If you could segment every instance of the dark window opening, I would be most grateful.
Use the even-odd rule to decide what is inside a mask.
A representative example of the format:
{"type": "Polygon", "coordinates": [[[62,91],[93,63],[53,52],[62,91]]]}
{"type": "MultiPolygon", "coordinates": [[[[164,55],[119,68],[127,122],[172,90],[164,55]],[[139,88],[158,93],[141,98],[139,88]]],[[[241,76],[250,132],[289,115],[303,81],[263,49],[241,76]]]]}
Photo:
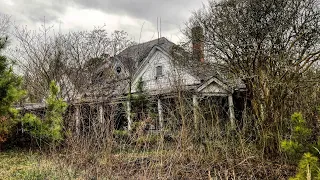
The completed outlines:
{"type": "Polygon", "coordinates": [[[164,76],[163,75],[163,73],[162,66],[157,66],[156,69],[156,77],[164,76]]]}
{"type": "Polygon", "coordinates": [[[116,71],[119,75],[121,72],[121,67],[118,66],[116,69],[116,71]]]}

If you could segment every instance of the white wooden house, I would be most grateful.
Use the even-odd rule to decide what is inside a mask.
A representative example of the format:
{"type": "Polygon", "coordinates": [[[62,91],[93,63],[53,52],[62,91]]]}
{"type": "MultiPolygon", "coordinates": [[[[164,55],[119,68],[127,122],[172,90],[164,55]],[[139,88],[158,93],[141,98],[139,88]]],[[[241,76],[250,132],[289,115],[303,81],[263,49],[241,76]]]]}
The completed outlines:
{"type": "MultiPolygon", "coordinates": [[[[233,98],[233,94],[235,90],[245,89],[245,86],[241,83],[231,83],[216,72],[206,68],[206,63],[203,57],[195,60],[197,65],[190,68],[186,68],[180,63],[175,62],[176,60],[172,55],[172,50],[176,45],[163,37],[151,41],[129,47],[116,56],[112,58],[114,72],[119,79],[119,83],[112,93],[112,97],[117,98],[124,97],[129,93],[133,94],[138,92],[137,87],[138,83],[142,83],[144,93],[157,97],[158,116],[159,118],[160,129],[162,128],[164,119],[163,115],[161,95],[166,95],[175,92],[178,87],[186,91],[192,92],[192,98],[195,114],[198,104],[198,99],[205,96],[222,96],[228,98],[229,118],[232,126],[235,126],[235,118],[233,98]]],[[[127,101],[127,127],[130,131],[132,124],[132,119],[130,115],[131,111],[131,102],[127,101]]],[[[103,107],[99,106],[98,110],[100,121],[103,121],[104,114],[103,107]]],[[[79,126],[79,110],[75,109],[76,125],[79,126]]],[[[199,47],[201,48],[194,48],[200,52],[204,48],[194,43],[194,47],[199,47]]],[[[123,98],[124,102],[127,99],[123,98]]]]}

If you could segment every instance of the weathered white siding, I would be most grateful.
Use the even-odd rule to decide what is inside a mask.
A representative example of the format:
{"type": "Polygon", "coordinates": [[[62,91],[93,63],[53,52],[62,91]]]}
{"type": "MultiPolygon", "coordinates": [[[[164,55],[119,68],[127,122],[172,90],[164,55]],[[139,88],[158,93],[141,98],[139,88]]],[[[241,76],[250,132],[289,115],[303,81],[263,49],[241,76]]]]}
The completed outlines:
{"type": "Polygon", "coordinates": [[[212,83],[206,87],[200,92],[203,93],[213,93],[222,94],[226,94],[228,93],[224,88],[217,84],[217,83],[214,82],[212,83]]]}
{"type": "Polygon", "coordinates": [[[177,86],[182,85],[183,88],[187,85],[192,85],[200,83],[198,80],[183,70],[178,70],[171,62],[171,58],[166,54],[160,50],[156,50],[154,54],[146,60],[146,64],[139,72],[136,76],[132,84],[133,84],[132,88],[132,92],[136,92],[137,90],[136,88],[141,77],[143,84],[143,90],[147,92],[152,91],[165,92],[169,91],[173,88],[177,88],[177,86]],[[162,72],[163,76],[159,77],[156,77],[156,66],[162,66],[162,72]]]}

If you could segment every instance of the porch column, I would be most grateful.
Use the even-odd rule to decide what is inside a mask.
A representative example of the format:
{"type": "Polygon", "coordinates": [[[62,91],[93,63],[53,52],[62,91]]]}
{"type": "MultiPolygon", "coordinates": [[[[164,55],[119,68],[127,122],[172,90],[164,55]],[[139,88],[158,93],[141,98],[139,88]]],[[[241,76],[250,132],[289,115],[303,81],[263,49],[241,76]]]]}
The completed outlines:
{"type": "Polygon", "coordinates": [[[101,124],[104,124],[105,123],[104,114],[103,103],[99,103],[98,106],[98,119],[101,124]]]}
{"type": "Polygon", "coordinates": [[[232,130],[233,129],[235,129],[235,119],[234,106],[232,94],[228,94],[228,98],[229,110],[229,116],[232,130]]]}
{"type": "Polygon", "coordinates": [[[194,119],[194,123],[195,129],[198,129],[198,114],[199,116],[198,110],[199,106],[198,108],[199,105],[198,100],[198,96],[194,94],[192,97],[193,101],[193,109],[194,119]]]}
{"type": "Polygon", "coordinates": [[[159,97],[158,102],[158,108],[159,122],[160,130],[164,129],[163,128],[163,110],[161,102],[161,100],[159,97]]]}
{"type": "Polygon", "coordinates": [[[80,106],[78,105],[73,106],[75,107],[75,113],[74,111],[75,114],[74,115],[75,119],[76,133],[78,136],[80,133],[80,106]]]}
{"type": "Polygon", "coordinates": [[[129,132],[130,131],[132,127],[131,128],[132,123],[131,114],[131,101],[127,101],[127,113],[128,127],[129,132]]]}

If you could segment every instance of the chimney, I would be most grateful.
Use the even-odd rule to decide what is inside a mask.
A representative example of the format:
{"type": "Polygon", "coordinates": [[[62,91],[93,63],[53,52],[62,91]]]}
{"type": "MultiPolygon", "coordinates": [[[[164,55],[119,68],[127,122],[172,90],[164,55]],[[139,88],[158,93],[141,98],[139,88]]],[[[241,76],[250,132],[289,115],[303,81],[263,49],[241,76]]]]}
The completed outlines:
{"type": "Polygon", "coordinates": [[[204,62],[204,39],[203,30],[201,26],[196,26],[191,29],[192,35],[192,41],[193,55],[193,59],[195,59],[197,61],[204,62]]]}

